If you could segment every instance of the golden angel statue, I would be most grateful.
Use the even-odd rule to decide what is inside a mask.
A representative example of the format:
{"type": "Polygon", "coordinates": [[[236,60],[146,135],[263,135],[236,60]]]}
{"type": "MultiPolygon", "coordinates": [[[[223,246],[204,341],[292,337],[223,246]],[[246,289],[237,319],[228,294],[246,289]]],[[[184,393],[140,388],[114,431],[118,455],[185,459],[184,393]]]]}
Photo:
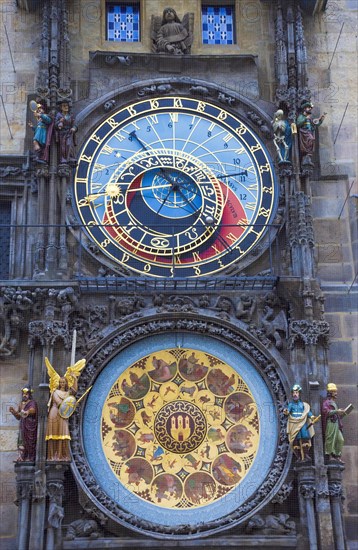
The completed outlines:
{"type": "Polygon", "coordinates": [[[71,461],[70,455],[69,442],[71,438],[69,431],[68,419],[75,410],[77,403],[75,397],[78,379],[86,363],[85,359],[81,359],[73,365],[68,367],[64,376],[62,377],[56,372],[46,356],[45,361],[50,382],[50,398],[48,404],[48,418],[46,434],[46,441],[48,442],[47,453],[47,459],[51,461],[71,461]]]}

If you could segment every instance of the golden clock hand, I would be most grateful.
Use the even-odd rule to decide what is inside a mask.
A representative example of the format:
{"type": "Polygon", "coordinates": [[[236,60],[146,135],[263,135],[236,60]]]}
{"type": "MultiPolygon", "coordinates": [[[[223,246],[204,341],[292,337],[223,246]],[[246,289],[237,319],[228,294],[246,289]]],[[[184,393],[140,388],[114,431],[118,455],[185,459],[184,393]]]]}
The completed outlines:
{"type": "Polygon", "coordinates": [[[90,194],[85,197],[86,200],[90,201],[95,200],[99,197],[104,196],[109,196],[110,198],[114,198],[120,195],[121,195],[121,189],[117,184],[113,183],[108,183],[104,192],[90,194]]]}
{"type": "Polygon", "coordinates": [[[107,193],[105,192],[101,192],[103,193],[98,193],[90,194],[84,197],[85,200],[87,201],[91,201],[95,200],[100,197],[103,196],[107,196],[107,193]]]}

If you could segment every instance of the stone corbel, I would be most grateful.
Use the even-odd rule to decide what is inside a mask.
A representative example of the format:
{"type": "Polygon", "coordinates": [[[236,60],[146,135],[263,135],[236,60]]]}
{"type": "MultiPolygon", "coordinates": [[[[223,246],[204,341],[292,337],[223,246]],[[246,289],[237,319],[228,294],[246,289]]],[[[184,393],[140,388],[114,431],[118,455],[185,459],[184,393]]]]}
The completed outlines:
{"type": "Polygon", "coordinates": [[[290,329],[289,344],[290,349],[293,349],[297,340],[303,341],[305,345],[316,345],[321,338],[324,346],[328,346],[329,328],[329,323],[325,321],[319,320],[320,321],[314,320],[312,321],[303,319],[305,320],[295,320],[290,322],[289,329],[290,329]]]}

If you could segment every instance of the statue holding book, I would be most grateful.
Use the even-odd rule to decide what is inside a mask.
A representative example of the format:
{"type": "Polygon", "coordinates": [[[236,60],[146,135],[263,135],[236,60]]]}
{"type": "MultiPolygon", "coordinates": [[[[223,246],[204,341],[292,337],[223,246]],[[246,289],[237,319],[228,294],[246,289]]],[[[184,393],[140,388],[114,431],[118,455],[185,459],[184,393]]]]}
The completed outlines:
{"type": "Polygon", "coordinates": [[[341,456],[344,443],[342,420],[341,419],[353,410],[353,405],[349,405],[344,409],[339,409],[336,400],[338,393],[337,386],[333,383],[329,383],[327,386],[327,396],[322,405],[322,420],[324,440],[325,445],[324,446],[325,454],[328,455],[330,461],[343,463],[341,456]]]}

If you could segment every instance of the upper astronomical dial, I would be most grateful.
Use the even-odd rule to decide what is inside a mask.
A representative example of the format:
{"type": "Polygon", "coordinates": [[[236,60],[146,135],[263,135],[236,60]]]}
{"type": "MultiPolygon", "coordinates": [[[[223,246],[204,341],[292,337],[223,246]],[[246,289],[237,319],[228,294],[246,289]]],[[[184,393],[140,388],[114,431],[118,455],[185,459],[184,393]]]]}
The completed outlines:
{"type": "Polygon", "coordinates": [[[244,256],[262,236],[273,213],[276,201],[276,192],[271,164],[265,149],[248,127],[232,114],[210,103],[182,97],[164,97],[140,101],[116,112],[98,127],[83,147],[76,172],[74,191],[76,209],[89,234],[111,259],[135,270],[153,276],[199,276],[216,272],[244,256]]]}

